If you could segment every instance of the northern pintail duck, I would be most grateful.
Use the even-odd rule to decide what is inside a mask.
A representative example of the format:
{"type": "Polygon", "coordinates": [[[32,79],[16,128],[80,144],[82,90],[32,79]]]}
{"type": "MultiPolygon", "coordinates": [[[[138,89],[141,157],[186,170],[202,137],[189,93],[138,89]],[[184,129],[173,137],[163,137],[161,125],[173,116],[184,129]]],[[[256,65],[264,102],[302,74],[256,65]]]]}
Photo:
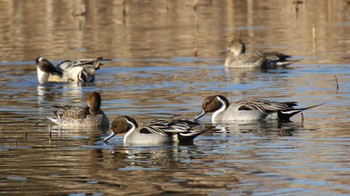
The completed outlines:
{"type": "Polygon", "coordinates": [[[48,80],[50,75],[54,75],[59,77],[60,79],[63,75],[63,74],[61,70],[57,70],[51,62],[46,59],[45,59],[42,57],[38,57],[36,58],[36,62],[37,72],[38,82],[42,84],[42,83],[46,83],[48,80]]]}
{"type": "Polygon", "coordinates": [[[46,59],[42,57],[38,57],[36,60],[38,79],[39,83],[43,84],[44,83],[53,81],[58,82],[69,82],[67,81],[75,82],[80,84],[84,84],[94,82],[96,70],[100,69],[101,65],[102,57],[95,59],[86,59],[66,60],[60,63],[55,67],[51,62],[46,59]],[[59,76],[58,78],[54,76],[59,76]]]}
{"type": "Polygon", "coordinates": [[[294,108],[297,104],[297,102],[281,102],[271,101],[253,98],[247,98],[237,101],[230,105],[228,99],[221,95],[216,95],[212,96],[209,96],[204,99],[202,103],[202,110],[195,118],[196,121],[207,113],[212,113],[212,121],[213,123],[233,121],[256,121],[273,120],[288,121],[292,116],[301,112],[308,109],[321,105],[322,104],[314,105],[309,107],[301,108],[294,108]]]}
{"type": "Polygon", "coordinates": [[[104,139],[104,141],[107,141],[118,133],[122,133],[127,132],[124,137],[124,143],[128,144],[137,145],[154,145],[168,143],[191,144],[194,138],[206,131],[206,130],[200,128],[200,124],[186,120],[154,120],[146,123],[139,126],[137,122],[132,118],[128,116],[119,116],[113,120],[111,127],[111,134],[104,139]]]}
{"type": "Polygon", "coordinates": [[[251,51],[247,52],[246,50],[245,43],[240,39],[235,39],[228,43],[227,49],[228,53],[227,57],[225,61],[225,67],[234,68],[265,68],[284,67],[292,63],[291,61],[288,61],[288,58],[292,56],[287,55],[277,52],[265,52],[251,51]]]}
{"type": "Polygon", "coordinates": [[[49,121],[50,120],[59,126],[65,128],[81,128],[102,127],[109,126],[109,121],[107,117],[101,109],[101,98],[100,94],[96,92],[93,92],[89,94],[87,101],[87,106],[79,107],[81,106],[72,106],[68,105],[64,106],[54,106],[58,110],[54,111],[55,117],[48,117],[49,121]]]}
{"type": "Polygon", "coordinates": [[[102,57],[100,57],[96,59],[85,59],[67,60],[63,62],[58,65],[57,66],[58,69],[62,70],[63,74],[63,75],[67,77],[68,81],[76,82],[81,84],[90,83],[95,81],[95,76],[96,70],[100,69],[102,65],[101,60],[102,62],[102,57]]]}

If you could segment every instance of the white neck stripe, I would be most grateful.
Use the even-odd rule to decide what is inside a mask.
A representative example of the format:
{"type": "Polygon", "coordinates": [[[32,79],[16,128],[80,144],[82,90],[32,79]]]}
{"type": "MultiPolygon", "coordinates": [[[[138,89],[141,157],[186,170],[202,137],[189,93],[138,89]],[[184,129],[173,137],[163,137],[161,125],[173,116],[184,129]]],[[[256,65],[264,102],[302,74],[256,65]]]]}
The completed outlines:
{"type": "Polygon", "coordinates": [[[126,136],[125,134],[123,141],[124,139],[124,143],[126,143],[127,138],[136,128],[135,124],[131,122],[127,119],[125,117],[126,121],[133,127],[126,133],[126,136]]]}
{"type": "Polygon", "coordinates": [[[221,108],[214,112],[212,116],[212,122],[216,122],[215,121],[216,116],[224,111],[225,111],[227,106],[226,107],[226,102],[222,100],[219,96],[216,97],[222,104],[221,108]]]}

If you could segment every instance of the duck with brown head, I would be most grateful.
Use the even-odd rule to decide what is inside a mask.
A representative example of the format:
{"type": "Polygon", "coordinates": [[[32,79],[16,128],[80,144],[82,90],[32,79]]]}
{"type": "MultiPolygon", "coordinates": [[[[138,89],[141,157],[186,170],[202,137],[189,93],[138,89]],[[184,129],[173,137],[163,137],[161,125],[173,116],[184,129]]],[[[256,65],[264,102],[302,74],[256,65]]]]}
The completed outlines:
{"type": "Polygon", "coordinates": [[[292,56],[281,53],[279,52],[268,52],[250,51],[246,51],[245,44],[241,38],[232,40],[228,43],[227,48],[228,54],[225,60],[225,67],[232,68],[266,68],[285,67],[293,62],[287,59],[292,56]]]}
{"type": "Polygon", "coordinates": [[[97,127],[105,127],[109,125],[109,121],[107,117],[101,109],[101,98],[100,94],[96,92],[89,93],[86,106],[72,106],[68,105],[64,106],[54,106],[58,110],[54,111],[55,117],[48,117],[48,119],[56,124],[61,128],[74,128],[97,127]]]}
{"type": "Polygon", "coordinates": [[[42,57],[37,57],[35,61],[36,61],[37,72],[38,82],[41,84],[47,83],[50,75],[55,75],[61,78],[63,75],[63,73],[59,70],[57,70],[51,62],[46,59],[42,57]]]}
{"type": "Polygon", "coordinates": [[[308,109],[321,105],[322,104],[314,105],[309,107],[301,108],[294,108],[297,104],[297,102],[281,102],[265,100],[253,98],[245,98],[233,103],[230,105],[228,99],[221,95],[215,95],[213,96],[209,96],[204,99],[202,103],[202,111],[193,119],[197,120],[204,116],[204,115],[208,113],[212,113],[212,122],[215,123],[221,122],[244,121],[260,121],[273,120],[288,121],[292,116],[301,112],[308,109]]]}
{"type": "Polygon", "coordinates": [[[113,120],[111,127],[111,134],[104,139],[105,143],[107,141],[119,133],[126,133],[123,140],[125,144],[138,145],[155,145],[171,143],[186,144],[192,144],[194,138],[206,131],[207,130],[203,129],[199,123],[193,122],[186,120],[167,120],[163,119],[153,120],[143,124],[139,126],[137,122],[132,118],[128,116],[119,116],[113,120]]]}
{"type": "Polygon", "coordinates": [[[95,59],[84,59],[66,60],[60,63],[55,67],[50,61],[42,57],[37,57],[36,61],[38,80],[39,83],[42,84],[50,82],[73,82],[77,83],[81,85],[85,85],[89,83],[93,83],[95,80],[96,70],[100,69],[102,65],[101,61],[103,60],[102,57],[95,59]]]}

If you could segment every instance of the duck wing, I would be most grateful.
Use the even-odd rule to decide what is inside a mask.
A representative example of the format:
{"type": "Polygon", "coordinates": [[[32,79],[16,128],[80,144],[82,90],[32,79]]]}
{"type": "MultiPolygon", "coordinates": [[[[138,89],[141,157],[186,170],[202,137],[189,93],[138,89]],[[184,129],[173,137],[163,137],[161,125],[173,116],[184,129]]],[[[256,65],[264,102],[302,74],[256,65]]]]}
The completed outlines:
{"type": "Polygon", "coordinates": [[[98,59],[76,59],[72,62],[74,62],[74,66],[81,66],[85,67],[86,66],[90,66],[95,69],[97,70],[100,69],[100,68],[103,64],[100,62],[104,59],[101,57],[96,58],[98,59]]]}
{"type": "Polygon", "coordinates": [[[155,119],[157,120],[152,120],[144,123],[140,126],[140,130],[144,133],[148,132],[149,133],[160,134],[164,135],[165,134],[170,135],[176,133],[186,133],[195,132],[192,128],[200,125],[197,123],[182,119],[171,120],[165,119],[155,119]]]}
{"type": "Polygon", "coordinates": [[[67,105],[63,106],[59,106],[55,105],[54,107],[58,109],[53,113],[60,119],[63,118],[80,119],[85,119],[86,117],[89,113],[89,107],[85,106],[87,107],[71,106],[67,105]]]}
{"type": "Polygon", "coordinates": [[[245,98],[247,99],[243,99],[235,103],[241,105],[238,109],[239,110],[258,110],[264,113],[276,112],[277,111],[289,110],[294,109],[293,107],[297,105],[297,102],[281,102],[265,100],[253,98],[245,98]]]}
{"type": "Polygon", "coordinates": [[[265,57],[261,53],[255,52],[247,52],[242,54],[241,54],[235,57],[236,59],[236,61],[238,61],[242,63],[249,64],[256,64],[254,63],[262,64],[266,61],[265,57]]]}

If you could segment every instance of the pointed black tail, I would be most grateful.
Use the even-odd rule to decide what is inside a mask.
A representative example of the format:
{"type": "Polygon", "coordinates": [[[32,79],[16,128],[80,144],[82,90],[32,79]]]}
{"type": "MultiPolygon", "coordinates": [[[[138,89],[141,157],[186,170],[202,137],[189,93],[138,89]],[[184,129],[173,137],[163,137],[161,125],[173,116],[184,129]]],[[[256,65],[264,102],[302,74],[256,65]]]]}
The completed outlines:
{"type": "Polygon", "coordinates": [[[200,131],[196,131],[185,133],[178,133],[178,138],[180,146],[181,145],[192,145],[193,143],[194,138],[195,138],[208,130],[209,129],[205,129],[200,131]]]}
{"type": "Polygon", "coordinates": [[[326,103],[322,103],[320,104],[319,104],[303,108],[296,108],[288,110],[278,111],[278,118],[283,121],[290,121],[289,119],[293,116],[305,110],[310,109],[324,104],[326,103]]]}

